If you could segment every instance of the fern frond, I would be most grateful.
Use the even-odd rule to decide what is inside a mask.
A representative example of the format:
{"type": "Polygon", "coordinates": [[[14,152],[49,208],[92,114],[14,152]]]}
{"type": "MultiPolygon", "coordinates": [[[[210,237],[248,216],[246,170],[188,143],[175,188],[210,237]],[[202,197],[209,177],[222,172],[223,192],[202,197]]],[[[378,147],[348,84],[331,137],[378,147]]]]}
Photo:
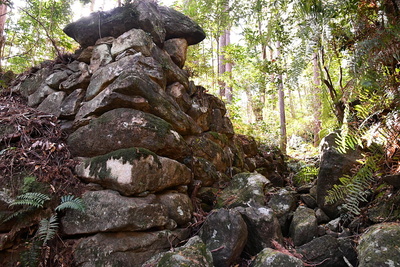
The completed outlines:
{"type": "Polygon", "coordinates": [[[30,245],[29,249],[21,253],[21,266],[30,267],[37,267],[39,264],[39,258],[41,254],[40,246],[36,243],[38,243],[37,241],[33,241],[30,245]]]}
{"type": "Polygon", "coordinates": [[[53,239],[57,232],[59,227],[58,219],[57,215],[53,215],[48,219],[42,219],[39,224],[39,227],[36,235],[40,241],[43,241],[43,247],[49,240],[53,239]]]}
{"type": "Polygon", "coordinates": [[[16,197],[16,198],[13,202],[9,204],[10,207],[19,205],[22,206],[31,206],[37,208],[41,208],[44,206],[44,202],[50,200],[50,197],[44,194],[35,192],[30,192],[23,194],[16,197]]]}
{"type": "Polygon", "coordinates": [[[66,195],[61,197],[61,204],[56,207],[55,210],[56,211],[58,212],[67,209],[72,209],[80,211],[84,211],[85,210],[85,206],[83,201],[81,198],[73,196],[74,195],[66,195]]]}
{"type": "Polygon", "coordinates": [[[310,182],[316,178],[318,174],[319,170],[320,169],[314,166],[305,166],[299,170],[294,177],[294,178],[298,183],[302,183],[306,182],[306,183],[310,182]]]}

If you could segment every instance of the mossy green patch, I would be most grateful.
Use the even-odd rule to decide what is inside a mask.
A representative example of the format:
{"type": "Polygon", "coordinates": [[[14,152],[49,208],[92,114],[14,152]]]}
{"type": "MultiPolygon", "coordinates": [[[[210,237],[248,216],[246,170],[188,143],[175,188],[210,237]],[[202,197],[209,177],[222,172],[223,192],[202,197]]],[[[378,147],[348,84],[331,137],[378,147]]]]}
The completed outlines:
{"type": "Polygon", "coordinates": [[[127,149],[122,149],[109,153],[105,155],[94,157],[85,161],[85,168],[89,168],[89,175],[97,177],[101,179],[104,179],[110,176],[110,169],[107,168],[107,161],[112,159],[121,160],[123,164],[126,164],[127,162],[132,163],[133,161],[143,159],[152,156],[159,167],[161,167],[161,163],[157,155],[149,150],[142,148],[129,148],[127,149]]]}

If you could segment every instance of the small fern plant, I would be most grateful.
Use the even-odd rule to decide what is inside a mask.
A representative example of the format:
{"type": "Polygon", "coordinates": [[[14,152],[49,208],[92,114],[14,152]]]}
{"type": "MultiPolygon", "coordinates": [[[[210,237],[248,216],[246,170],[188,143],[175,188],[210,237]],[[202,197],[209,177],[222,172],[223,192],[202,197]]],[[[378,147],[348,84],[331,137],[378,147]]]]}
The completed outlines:
{"type": "MultiPolygon", "coordinates": [[[[67,209],[77,210],[83,212],[85,207],[82,199],[71,195],[66,195],[61,197],[60,203],[54,210],[53,214],[48,218],[43,218],[39,223],[38,229],[36,232],[29,245],[29,249],[21,255],[21,261],[24,266],[37,266],[38,264],[39,258],[47,244],[51,240],[55,237],[59,229],[59,216],[57,214],[67,209]]],[[[15,212],[10,216],[6,218],[3,222],[10,220],[17,217],[22,217],[25,215],[30,214],[30,212],[38,210],[44,207],[45,203],[50,200],[50,197],[44,194],[35,192],[30,192],[18,195],[13,202],[9,204],[10,207],[19,206],[23,208],[15,212]]]]}

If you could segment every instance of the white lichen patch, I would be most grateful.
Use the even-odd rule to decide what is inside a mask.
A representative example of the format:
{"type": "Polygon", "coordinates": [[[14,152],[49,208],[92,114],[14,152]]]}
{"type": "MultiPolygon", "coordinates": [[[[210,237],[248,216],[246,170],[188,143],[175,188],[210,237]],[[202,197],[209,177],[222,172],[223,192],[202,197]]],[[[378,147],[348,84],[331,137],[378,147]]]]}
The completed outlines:
{"type": "Polygon", "coordinates": [[[386,262],[385,260],[385,265],[386,263],[388,267],[396,267],[395,262],[391,260],[387,260],[386,262]]]}
{"type": "Polygon", "coordinates": [[[175,139],[179,141],[180,139],[181,141],[181,136],[175,131],[174,130],[170,130],[170,132],[174,135],[175,139]]]}
{"type": "Polygon", "coordinates": [[[110,172],[111,177],[115,178],[119,184],[128,184],[132,182],[132,170],[133,166],[131,164],[127,163],[123,164],[122,160],[112,158],[108,160],[107,159],[106,166],[107,168],[110,172]]]}
{"type": "Polygon", "coordinates": [[[217,230],[214,229],[212,234],[211,239],[215,239],[218,233],[217,230]]]}
{"type": "Polygon", "coordinates": [[[177,213],[181,216],[185,215],[184,214],[184,211],[183,211],[181,206],[178,206],[177,209],[177,213]]]}
{"type": "Polygon", "coordinates": [[[265,185],[270,183],[270,182],[267,178],[260,174],[255,174],[257,175],[253,175],[250,177],[249,178],[247,183],[250,185],[256,185],[254,186],[261,185],[265,185]]]}
{"type": "Polygon", "coordinates": [[[262,208],[258,208],[258,211],[263,215],[267,217],[271,216],[272,214],[272,213],[271,209],[266,209],[268,208],[260,207],[262,208]]]}

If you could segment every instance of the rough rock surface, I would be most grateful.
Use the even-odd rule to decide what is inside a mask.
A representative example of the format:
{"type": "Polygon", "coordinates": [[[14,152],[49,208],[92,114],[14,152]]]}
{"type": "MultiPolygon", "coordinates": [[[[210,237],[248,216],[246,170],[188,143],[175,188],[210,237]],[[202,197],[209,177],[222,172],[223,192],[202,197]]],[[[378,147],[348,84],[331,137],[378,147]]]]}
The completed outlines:
{"type": "Polygon", "coordinates": [[[190,170],[184,165],[174,160],[158,156],[148,150],[141,148],[124,149],[117,150],[108,154],[88,159],[84,162],[78,165],[75,172],[85,181],[90,182],[94,182],[101,185],[105,188],[116,190],[122,194],[127,196],[134,195],[139,195],[148,192],[159,192],[165,189],[183,185],[189,184],[191,176],[190,170]]]}
{"type": "Polygon", "coordinates": [[[385,266],[389,266],[394,267],[400,266],[400,250],[399,246],[400,228],[400,223],[383,223],[381,224],[377,224],[368,228],[366,232],[362,234],[358,248],[357,246],[357,250],[359,257],[359,267],[385,266]]]}
{"type": "Polygon", "coordinates": [[[304,266],[303,261],[299,259],[270,248],[265,248],[258,254],[256,258],[252,263],[251,267],[302,267],[304,266]]]}
{"type": "Polygon", "coordinates": [[[232,210],[220,209],[211,213],[207,218],[199,233],[199,235],[208,249],[212,252],[213,260],[215,266],[228,267],[237,259],[238,259],[246,244],[248,235],[246,224],[239,212],[232,210]]]}
{"type": "Polygon", "coordinates": [[[294,245],[299,246],[306,243],[310,241],[317,236],[317,221],[314,210],[303,206],[299,206],[294,213],[292,222],[291,223],[289,233],[293,240],[294,245]]]}
{"type": "Polygon", "coordinates": [[[90,237],[80,239],[77,244],[74,251],[74,259],[78,266],[85,266],[89,267],[102,266],[115,266],[140,267],[147,260],[155,254],[169,250],[171,245],[175,245],[188,237],[189,231],[185,229],[180,229],[173,231],[139,232],[99,233],[90,237]]]}
{"type": "Polygon", "coordinates": [[[146,262],[143,266],[166,267],[190,266],[193,267],[213,267],[213,260],[211,252],[207,248],[203,241],[198,236],[194,236],[183,246],[178,248],[173,251],[162,253],[154,257],[146,262]]]}

